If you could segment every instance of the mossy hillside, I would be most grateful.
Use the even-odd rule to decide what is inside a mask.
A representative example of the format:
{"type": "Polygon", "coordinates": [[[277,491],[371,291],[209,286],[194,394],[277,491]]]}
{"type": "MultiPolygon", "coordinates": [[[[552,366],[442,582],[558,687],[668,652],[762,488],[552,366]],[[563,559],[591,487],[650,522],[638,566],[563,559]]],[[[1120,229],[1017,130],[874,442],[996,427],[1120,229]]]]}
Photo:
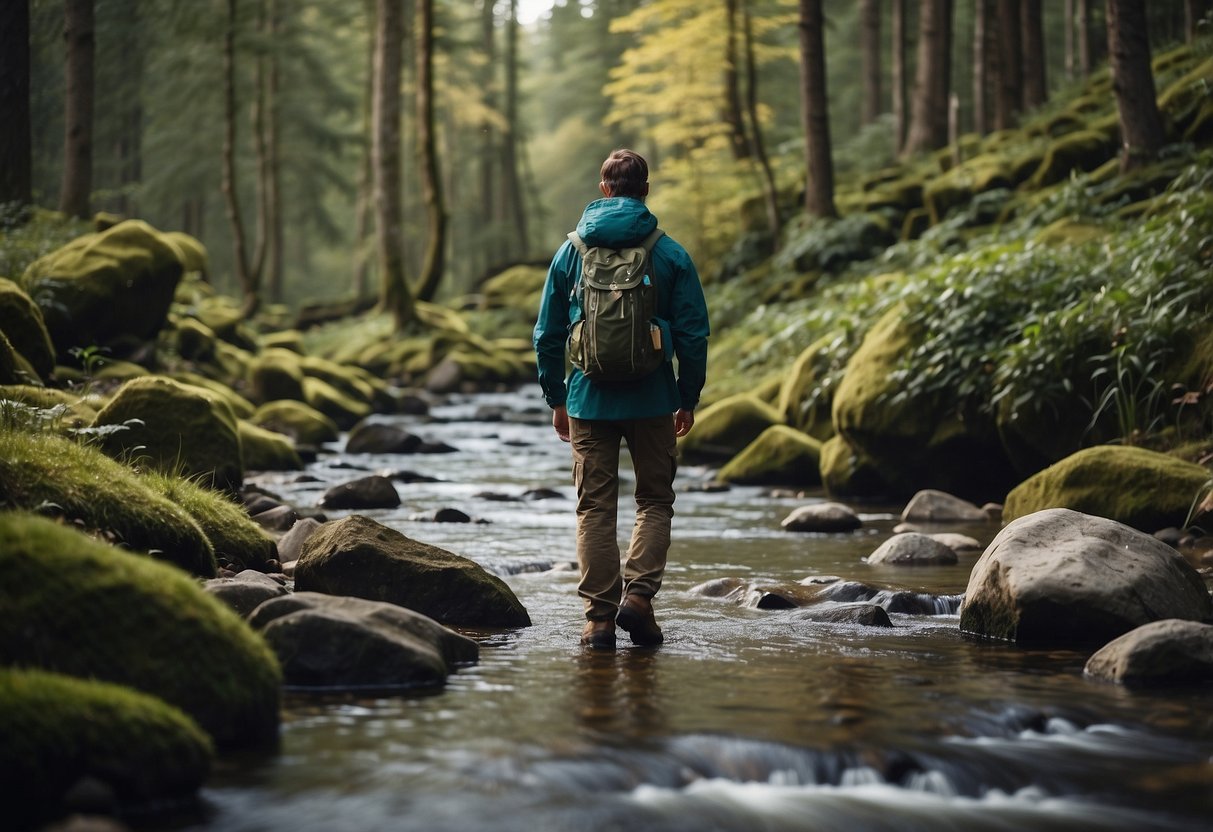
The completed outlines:
{"type": "Polygon", "coordinates": [[[7,337],[13,348],[28,361],[41,380],[49,380],[55,366],[55,352],[40,309],[26,293],[13,281],[0,277],[0,331],[7,337]]]}
{"type": "Polygon", "coordinates": [[[158,231],[142,221],[128,220],[97,234],[85,235],[32,263],[22,276],[21,285],[41,308],[50,337],[61,359],[72,349],[111,344],[129,339],[145,342],[154,338],[164,323],[183,267],[173,247],[166,243],[158,231]]]}
{"type": "Polygon", "coordinates": [[[1084,449],[1060,461],[1023,482],[1007,495],[1003,518],[1008,521],[1048,508],[1066,508],[1115,520],[1149,533],[1168,527],[1182,526],[1197,496],[1210,480],[1210,469],[1168,455],[1135,447],[1106,445],[1084,449]]]}
{"type": "Polygon", "coordinates": [[[214,751],[209,737],[186,714],[154,697],[119,685],[33,670],[0,668],[0,777],[0,803],[6,806],[6,821],[20,827],[59,815],[66,792],[83,777],[101,781],[111,789],[122,809],[129,810],[193,796],[207,778],[214,751]]]}
{"type": "Polygon", "coordinates": [[[290,437],[280,433],[266,429],[241,418],[237,425],[241,446],[242,457],[246,469],[252,471],[293,471],[302,470],[303,463],[290,437]]]}
{"type": "Polygon", "coordinates": [[[187,713],[221,748],[258,745],[277,736],[281,676],[275,658],[264,642],[239,617],[179,570],[96,541],[48,519],[5,511],[0,518],[0,620],[0,664],[34,667],[123,685],[157,697],[187,713]]]}
{"type": "Polygon", "coordinates": [[[100,446],[107,454],[126,461],[145,463],[159,470],[194,477],[210,487],[235,492],[243,482],[243,465],[236,419],[230,406],[221,398],[199,388],[181,384],[164,377],[149,377],[132,380],[123,385],[98,415],[94,427],[122,426],[126,429],[112,430],[101,437],[100,446]]]}
{"type": "Polygon", "coordinates": [[[156,492],[130,468],[110,458],[97,449],[48,432],[29,433],[0,425],[0,508],[19,509],[53,515],[89,531],[201,577],[216,576],[215,550],[190,513],[156,492]]]}
{"type": "Polygon", "coordinates": [[[785,425],[774,425],[767,429],[719,471],[717,478],[723,482],[759,485],[817,486],[821,484],[820,464],[821,442],[785,425]]]}
{"type": "Polygon", "coordinates": [[[340,430],[334,420],[307,404],[291,400],[278,400],[265,403],[256,410],[249,420],[252,424],[293,438],[297,443],[317,446],[327,442],[334,442],[338,440],[340,430]]]}
{"type": "Polygon", "coordinates": [[[771,406],[750,393],[726,398],[705,408],[697,414],[694,429],[678,442],[679,455],[685,461],[692,464],[703,462],[725,462],[735,456],[772,425],[782,424],[781,415],[771,406]]]}
{"type": "Polygon", "coordinates": [[[153,491],[181,508],[191,516],[210,542],[216,557],[230,565],[264,571],[268,561],[277,558],[277,544],[259,525],[252,520],[242,506],[227,496],[189,480],[150,470],[141,476],[153,491]]]}

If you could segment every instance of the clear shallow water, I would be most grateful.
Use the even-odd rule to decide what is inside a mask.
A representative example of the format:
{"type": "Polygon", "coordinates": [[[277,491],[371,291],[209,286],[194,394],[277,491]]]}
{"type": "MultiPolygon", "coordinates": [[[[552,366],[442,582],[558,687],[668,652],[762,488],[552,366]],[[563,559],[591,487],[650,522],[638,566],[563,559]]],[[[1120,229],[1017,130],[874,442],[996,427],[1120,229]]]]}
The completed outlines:
{"type": "MultiPolygon", "coordinates": [[[[963,592],[975,553],[954,567],[899,569],[868,566],[861,560],[891,533],[896,509],[868,512],[866,530],[848,536],[793,535],[780,531],[779,520],[807,499],[772,498],[755,489],[679,494],[670,566],[657,607],[668,641],[658,649],[592,653],[577,646],[581,617],[572,562],[573,510],[568,448],[555,440],[537,393],[470,398],[435,410],[433,423],[405,422],[426,439],[450,442],[460,453],[434,456],[326,457],[309,469],[322,483],[295,483],[296,474],[261,477],[259,483],[301,505],[315,504],[326,487],[372,471],[409,469],[444,481],[397,485],[405,504],[397,510],[363,512],[415,538],[452,550],[502,574],[531,613],[532,628],[480,635],[481,663],[455,672],[441,692],[381,694],[286,694],[281,746],[273,753],[223,760],[204,793],[204,812],[172,827],[193,830],[461,830],[1208,829],[1213,812],[1213,712],[1209,690],[1136,693],[1081,678],[1086,652],[1033,651],[969,641],[959,635],[956,616],[893,615],[893,630],[803,622],[794,610],[758,610],[688,592],[695,585],[722,576],[787,586],[811,575],[834,575],[876,586],[945,595],[963,592]],[[451,505],[486,523],[436,524],[416,519],[451,505]],[[519,496],[531,488],[555,488],[564,498],[507,502],[477,494],[519,496]],[[487,404],[507,409],[509,422],[466,421],[487,404]]],[[[955,528],[988,543],[996,527],[955,528]]],[[[621,507],[621,540],[631,529],[627,498],[621,507]]],[[[679,473],[684,486],[708,475],[693,468],[679,473]]]]}

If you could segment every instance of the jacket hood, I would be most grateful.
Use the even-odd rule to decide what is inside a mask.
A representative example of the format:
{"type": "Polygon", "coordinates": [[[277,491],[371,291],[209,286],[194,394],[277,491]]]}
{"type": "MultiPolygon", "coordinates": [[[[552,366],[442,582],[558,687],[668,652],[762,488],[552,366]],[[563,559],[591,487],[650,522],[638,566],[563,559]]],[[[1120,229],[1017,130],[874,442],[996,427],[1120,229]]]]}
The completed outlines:
{"type": "Polygon", "coordinates": [[[577,233],[588,246],[601,246],[616,248],[640,244],[657,225],[657,219],[641,200],[630,197],[613,197],[596,200],[587,206],[577,226],[577,233]]]}

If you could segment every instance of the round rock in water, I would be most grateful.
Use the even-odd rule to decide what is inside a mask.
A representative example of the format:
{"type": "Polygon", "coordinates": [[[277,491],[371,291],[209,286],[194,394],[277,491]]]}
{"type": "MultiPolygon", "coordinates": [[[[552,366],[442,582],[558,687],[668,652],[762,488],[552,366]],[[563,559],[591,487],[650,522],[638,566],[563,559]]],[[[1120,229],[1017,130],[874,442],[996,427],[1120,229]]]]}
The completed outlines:
{"type": "Polygon", "coordinates": [[[395,425],[363,421],[352,429],[345,448],[346,452],[354,453],[406,454],[416,452],[422,444],[422,439],[395,425]]]}
{"type": "Polygon", "coordinates": [[[956,533],[937,533],[928,535],[933,539],[947,546],[959,554],[963,553],[980,552],[983,548],[978,540],[970,536],[956,533]]]}
{"type": "Polygon", "coordinates": [[[881,607],[874,604],[860,603],[818,606],[798,611],[794,617],[798,620],[824,623],[857,625],[889,628],[893,626],[887,612],[881,607]]]}
{"type": "Polygon", "coordinates": [[[243,570],[232,578],[218,578],[207,581],[203,584],[204,590],[216,597],[242,617],[246,617],[265,601],[286,595],[287,591],[283,585],[267,575],[255,570],[243,570]]]}
{"type": "Polygon", "coordinates": [[[911,532],[893,536],[879,547],[866,559],[869,564],[878,565],[946,565],[958,563],[958,556],[953,549],[929,536],[918,533],[911,532]]]}
{"type": "Polygon", "coordinates": [[[846,505],[834,501],[803,506],[795,510],[782,521],[782,526],[786,531],[829,533],[851,531],[859,528],[862,524],[857,514],[846,505]]]}
{"type": "Polygon", "coordinates": [[[1130,685],[1199,683],[1213,680],[1213,625],[1188,620],[1168,619],[1141,626],[1112,641],[1091,656],[1084,669],[1084,675],[1130,685]]]}
{"type": "Polygon", "coordinates": [[[342,509],[394,508],[401,504],[400,497],[389,479],[381,476],[373,475],[335,486],[325,493],[320,504],[323,508],[342,509]]]}
{"type": "Polygon", "coordinates": [[[901,519],[907,522],[986,522],[989,518],[986,512],[972,503],[942,491],[928,489],[917,492],[902,512],[901,519]]]}

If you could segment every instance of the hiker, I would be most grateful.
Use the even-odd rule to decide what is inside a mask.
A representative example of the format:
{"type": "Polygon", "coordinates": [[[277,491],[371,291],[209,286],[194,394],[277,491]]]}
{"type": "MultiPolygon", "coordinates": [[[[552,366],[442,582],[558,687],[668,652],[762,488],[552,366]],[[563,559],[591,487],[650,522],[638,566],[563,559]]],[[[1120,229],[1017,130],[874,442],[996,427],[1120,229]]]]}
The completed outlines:
{"type": "Polygon", "coordinates": [[[690,431],[705,378],[709,321],[699,276],[687,250],[659,230],[656,217],[647,209],[648,165],[638,153],[623,149],[612,152],[602,165],[599,188],[604,197],[588,204],[575,230],[556,253],[550,267],[534,333],[539,380],[558,438],[571,443],[577,499],[576,547],[581,576],[578,591],[583,600],[586,621],[580,643],[596,649],[614,649],[616,623],[640,646],[655,646],[664,640],[653,613],[652,599],[661,587],[670,540],[677,438],[690,431]],[[635,474],[636,519],[622,573],[617,535],[620,442],[626,440],[635,474]],[[574,367],[565,384],[566,342],[574,367]]]}

